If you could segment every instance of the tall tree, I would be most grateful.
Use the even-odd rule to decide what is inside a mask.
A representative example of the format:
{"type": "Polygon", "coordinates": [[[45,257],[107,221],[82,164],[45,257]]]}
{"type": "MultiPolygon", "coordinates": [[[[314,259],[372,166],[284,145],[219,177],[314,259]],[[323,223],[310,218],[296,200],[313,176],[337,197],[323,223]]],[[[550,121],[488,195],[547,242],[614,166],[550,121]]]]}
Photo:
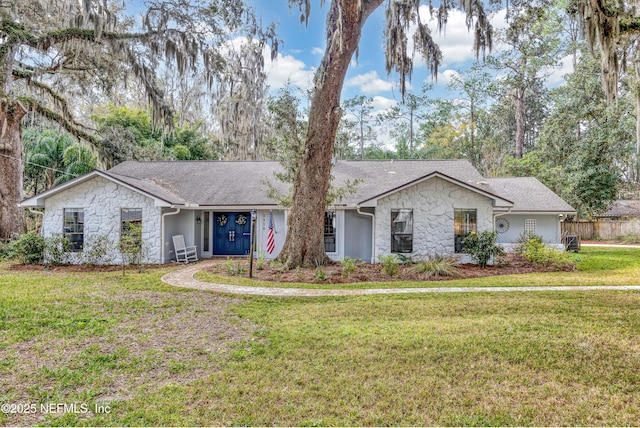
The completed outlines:
{"type": "MultiPolygon", "coordinates": [[[[406,83],[413,70],[413,63],[408,51],[408,39],[411,24],[415,24],[414,42],[415,50],[423,56],[433,72],[437,72],[441,54],[426,24],[420,18],[420,0],[365,0],[361,1],[345,0],[331,0],[326,21],[326,46],[324,54],[315,76],[309,116],[309,123],[299,166],[293,188],[292,208],[288,217],[288,233],[279,257],[287,269],[299,266],[313,266],[326,263],[328,259],[324,251],[323,228],[327,193],[330,181],[334,143],[341,116],[340,98],[345,76],[351,60],[358,47],[362,29],[370,15],[382,5],[386,3],[386,64],[388,72],[394,71],[399,74],[401,94],[406,94],[406,83]]],[[[474,29],[476,48],[480,50],[491,44],[491,26],[480,0],[460,2],[460,6],[468,15],[467,26],[474,29]]],[[[289,0],[300,7],[303,22],[308,22],[311,10],[311,2],[307,0],[289,0]]],[[[441,27],[446,23],[448,10],[453,6],[448,2],[441,2],[436,14],[441,27]]]]}
{"type": "Polygon", "coordinates": [[[548,13],[548,9],[540,7],[526,9],[521,15],[514,18],[509,27],[500,37],[500,41],[508,47],[497,55],[488,57],[489,66],[507,73],[501,81],[503,88],[504,94],[513,100],[516,127],[514,152],[516,158],[522,158],[524,153],[527,122],[527,99],[535,89],[540,87],[542,82],[551,72],[550,67],[556,65],[560,56],[560,40],[557,33],[561,26],[559,22],[552,21],[553,14],[548,13]]]}
{"type": "Polygon", "coordinates": [[[228,47],[225,54],[226,68],[219,76],[216,91],[217,101],[214,105],[214,111],[218,119],[223,140],[227,148],[226,158],[239,160],[256,159],[261,157],[264,122],[262,116],[265,109],[266,95],[266,74],[263,70],[264,59],[262,46],[249,39],[242,42],[239,47],[228,47]]]}
{"type": "Polygon", "coordinates": [[[346,113],[343,119],[345,128],[350,129],[352,134],[359,143],[359,150],[360,158],[364,160],[365,154],[365,142],[370,141],[375,139],[373,128],[370,123],[375,120],[372,116],[373,106],[373,98],[362,95],[358,95],[343,102],[342,110],[346,113]]]}
{"type": "Polygon", "coordinates": [[[140,30],[132,31],[131,22],[107,0],[51,0],[44,2],[37,0],[22,0],[0,7],[0,124],[0,239],[24,230],[23,211],[16,206],[23,197],[24,154],[21,139],[21,120],[28,112],[45,117],[73,136],[95,145],[97,141],[92,129],[79,122],[75,108],[82,94],[114,88],[114,82],[135,79],[144,90],[152,106],[154,125],[171,127],[173,111],[166,101],[155,71],[171,67],[180,75],[196,72],[204,73],[207,83],[211,85],[224,61],[218,50],[219,46],[238,31],[248,32],[262,43],[269,39],[274,40],[272,32],[263,33],[241,2],[234,0],[179,0],[168,2],[152,0],[145,3],[148,7],[140,30]]]}
{"type": "Polygon", "coordinates": [[[468,112],[468,134],[469,146],[468,153],[469,159],[476,168],[481,168],[483,157],[483,151],[482,144],[478,144],[477,134],[476,130],[479,112],[487,102],[489,97],[495,90],[491,77],[488,72],[484,71],[477,62],[468,71],[460,73],[456,73],[449,84],[450,88],[456,90],[461,96],[460,100],[457,102],[457,106],[468,112]]]}
{"type": "Polygon", "coordinates": [[[404,98],[403,102],[394,106],[385,113],[379,116],[379,120],[384,123],[391,123],[392,128],[391,135],[398,140],[406,141],[407,149],[409,156],[416,149],[418,144],[416,135],[419,124],[425,115],[430,106],[429,98],[427,92],[433,88],[433,84],[427,83],[422,86],[420,93],[407,93],[404,98]]]}

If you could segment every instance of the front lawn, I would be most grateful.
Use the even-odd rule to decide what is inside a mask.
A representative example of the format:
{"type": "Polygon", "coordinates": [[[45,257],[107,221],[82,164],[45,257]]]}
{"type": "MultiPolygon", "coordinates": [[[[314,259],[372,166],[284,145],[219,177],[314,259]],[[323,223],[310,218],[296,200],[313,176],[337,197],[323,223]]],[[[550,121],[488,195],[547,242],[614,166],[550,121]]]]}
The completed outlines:
{"type": "MultiPolygon", "coordinates": [[[[328,298],[233,298],[206,292],[171,288],[158,281],[167,268],[134,273],[15,272],[0,264],[0,403],[36,405],[35,413],[0,413],[1,425],[505,425],[636,425],[640,417],[640,293],[616,291],[402,295],[328,298]]],[[[594,249],[586,269],[570,275],[596,272],[606,284],[618,275],[631,275],[633,252],[594,249]]]]}

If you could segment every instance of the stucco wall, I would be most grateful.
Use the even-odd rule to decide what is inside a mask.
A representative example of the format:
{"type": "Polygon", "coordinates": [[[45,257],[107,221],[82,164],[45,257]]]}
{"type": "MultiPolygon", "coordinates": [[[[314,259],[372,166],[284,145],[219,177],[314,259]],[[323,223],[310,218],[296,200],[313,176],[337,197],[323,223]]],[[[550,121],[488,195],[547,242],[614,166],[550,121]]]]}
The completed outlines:
{"type": "MultiPolygon", "coordinates": [[[[142,209],[142,235],[145,252],[144,263],[160,263],[161,254],[161,243],[160,208],[154,206],[154,201],[150,198],[101,177],[96,177],[87,181],[47,198],[45,202],[45,212],[42,232],[45,237],[63,233],[63,209],[68,208],[82,208],[84,212],[84,236],[85,246],[92,235],[109,236],[114,242],[118,242],[120,235],[120,208],[133,208],[142,209]]],[[[72,258],[72,262],[80,262],[77,252],[72,258]]],[[[122,261],[116,251],[115,263],[122,261]]]]}
{"type": "Polygon", "coordinates": [[[536,219],[536,234],[542,237],[545,242],[552,244],[560,243],[559,228],[560,227],[558,215],[553,214],[549,215],[517,214],[508,214],[496,218],[503,218],[507,220],[509,224],[509,229],[503,233],[498,233],[498,243],[512,243],[517,241],[524,232],[525,219],[536,219]]]}
{"type": "Polygon", "coordinates": [[[256,249],[257,251],[256,256],[261,256],[268,260],[275,259],[282,249],[286,236],[286,216],[284,210],[272,210],[273,216],[274,241],[275,245],[274,251],[270,254],[266,252],[266,246],[268,233],[269,219],[269,210],[257,210],[256,235],[256,249]]]}
{"type": "Polygon", "coordinates": [[[344,256],[362,260],[366,262],[371,262],[372,254],[372,236],[371,217],[358,214],[355,210],[345,211],[344,232],[344,256]]]}
{"type": "Polygon", "coordinates": [[[172,238],[176,235],[183,235],[187,246],[196,245],[199,256],[202,249],[199,237],[195,237],[196,231],[195,211],[183,210],[176,214],[172,214],[177,210],[172,208],[165,208],[161,210],[163,214],[167,214],[164,220],[165,224],[164,237],[165,246],[164,257],[164,262],[176,261],[175,251],[172,238]]]}
{"type": "Polygon", "coordinates": [[[413,252],[407,255],[418,259],[433,254],[454,254],[454,209],[477,209],[477,231],[493,230],[493,211],[491,199],[442,179],[438,177],[434,177],[403,190],[387,196],[378,200],[376,211],[376,257],[391,254],[391,210],[402,208],[413,209],[413,252]]]}
{"type": "Polygon", "coordinates": [[[509,224],[508,230],[503,233],[498,233],[498,237],[497,242],[503,245],[508,252],[515,251],[515,244],[524,232],[525,222],[526,219],[536,219],[536,235],[541,236],[545,243],[556,246],[559,248],[563,248],[561,241],[560,230],[560,217],[556,214],[551,214],[547,215],[539,214],[508,214],[496,218],[503,218],[507,220],[509,224]]]}

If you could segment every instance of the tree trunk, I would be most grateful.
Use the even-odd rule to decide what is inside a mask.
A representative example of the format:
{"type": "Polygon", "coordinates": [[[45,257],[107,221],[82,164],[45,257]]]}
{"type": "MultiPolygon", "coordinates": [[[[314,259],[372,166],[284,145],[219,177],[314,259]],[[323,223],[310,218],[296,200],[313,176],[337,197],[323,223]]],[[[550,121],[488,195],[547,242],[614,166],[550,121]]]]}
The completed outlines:
{"type": "Polygon", "coordinates": [[[26,113],[26,109],[19,102],[9,102],[5,99],[0,101],[0,239],[9,239],[12,235],[24,233],[25,227],[24,210],[17,205],[24,198],[23,181],[24,159],[24,152],[22,144],[20,122],[26,113]]]}
{"type": "Polygon", "coordinates": [[[329,260],[324,248],[324,215],[326,207],[326,197],[329,186],[334,142],[341,115],[340,98],[343,83],[352,57],[357,48],[364,23],[372,11],[382,4],[382,0],[371,0],[367,2],[361,2],[350,0],[332,0],[327,17],[327,47],[320,65],[314,79],[315,86],[310,108],[308,128],[301,160],[293,188],[292,206],[288,218],[286,239],[279,257],[287,270],[300,266],[311,267],[325,264],[329,260]]]}
{"type": "Polygon", "coordinates": [[[517,88],[516,91],[516,100],[515,117],[516,121],[515,150],[515,158],[520,160],[523,156],[524,152],[524,148],[525,108],[525,104],[524,89],[517,88]]]}
{"type": "Polygon", "coordinates": [[[636,182],[640,182],[640,65],[637,61],[634,64],[636,83],[635,99],[636,103],[636,144],[635,157],[633,167],[633,171],[634,175],[633,180],[636,182]]]}

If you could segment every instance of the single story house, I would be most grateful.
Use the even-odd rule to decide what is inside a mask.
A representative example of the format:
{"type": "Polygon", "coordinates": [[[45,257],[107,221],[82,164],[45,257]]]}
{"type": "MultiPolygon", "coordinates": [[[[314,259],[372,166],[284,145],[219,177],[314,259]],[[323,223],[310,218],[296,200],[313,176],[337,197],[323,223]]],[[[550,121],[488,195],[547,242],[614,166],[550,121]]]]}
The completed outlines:
{"type": "MultiPolygon", "coordinates": [[[[44,208],[42,233],[46,236],[62,233],[72,241],[75,251],[80,252],[89,245],[91,236],[107,236],[117,240],[134,223],[141,225],[147,263],[162,263],[175,259],[172,236],[183,235],[187,244],[197,246],[199,257],[246,255],[249,251],[251,214],[256,214],[256,241],[259,254],[268,259],[276,257],[281,249],[287,232],[287,211],[268,195],[266,182],[285,195],[289,187],[275,179],[275,174],[283,169],[279,163],[270,161],[176,161],[132,162],[122,163],[107,171],[95,170],[23,201],[22,207],[44,208]],[[270,226],[273,231],[274,245],[270,254],[266,249],[270,226]]],[[[336,260],[348,257],[375,262],[379,256],[397,253],[418,258],[433,254],[460,254],[462,240],[467,234],[486,230],[498,232],[498,242],[508,248],[524,233],[533,233],[541,236],[549,243],[561,246],[561,220],[576,213],[572,207],[534,178],[485,178],[467,161],[455,160],[336,161],[332,173],[334,186],[341,187],[348,181],[359,180],[355,191],[326,209],[324,226],[325,248],[328,255],[336,260]]]]}

